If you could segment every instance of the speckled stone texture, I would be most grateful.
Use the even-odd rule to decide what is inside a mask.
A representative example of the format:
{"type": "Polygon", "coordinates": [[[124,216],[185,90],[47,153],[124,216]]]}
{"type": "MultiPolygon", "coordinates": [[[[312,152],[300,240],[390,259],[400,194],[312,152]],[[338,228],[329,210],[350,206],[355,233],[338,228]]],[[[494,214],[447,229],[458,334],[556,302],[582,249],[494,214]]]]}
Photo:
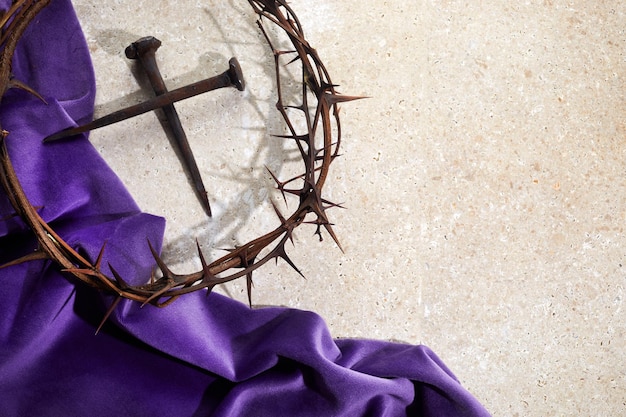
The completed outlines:
{"type": "MultiPolygon", "coordinates": [[[[323,315],[335,337],[365,337],[429,345],[494,416],[590,415],[611,416],[626,414],[626,314],[623,309],[626,274],[626,84],[626,3],[543,0],[512,3],[492,1],[293,1],[289,3],[299,15],[307,33],[343,93],[370,98],[342,105],[344,136],[343,156],[335,163],[326,190],[328,198],[347,207],[329,212],[346,253],[342,253],[329,239],[318,243],[312,228],[299,231],[289,254],[307,277],[305,281],[284,263],[265,267],[256,275],[253,299],[256,305],[282,305],[311,310],[323,315]]],[[[154,112],[92,133],[91,141],[122,179],[144,210],[168,218],[165,259],[182,273],[200,267],[194,248],[197,238],[209,258],[276,225],[269,200],[281,201],[264,166],[286,177],[295,171],[284,143],[268,136],[283,131],[275,103],[271,56],[256,27],[254,14],[246,1],[79,1],[74,2],[93,56],[98,85],[97,112],[101,115],[150,96],[149,85],[122,51],[130,42],[150,34],[164,42],[156,57],[170,89],[222,72],[231,56],[238,57],[248,81],[247,91],[223,90],[182,102],[177,106],[213,203],[215,218],[207,219],[154,112]]],[[[245,282],[235,282],[219,291],[245,301],[245,282]]]]}

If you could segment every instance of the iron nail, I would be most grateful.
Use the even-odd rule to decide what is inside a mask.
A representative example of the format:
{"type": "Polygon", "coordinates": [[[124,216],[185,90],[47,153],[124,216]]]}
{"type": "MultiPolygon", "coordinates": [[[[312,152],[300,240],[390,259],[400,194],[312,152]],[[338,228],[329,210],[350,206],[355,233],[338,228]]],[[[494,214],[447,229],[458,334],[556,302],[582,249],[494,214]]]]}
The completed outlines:
{"type": "MultiPolygon", "coordinates": [[[[212,215],[208,196],[199,170],[178,114],[173,104],[169,104],[162,107],[164,113],[173,135],[176,144],[183,158],[187,171],[191,177],[195,190],[209,217],[212,215]]],[[[161,41],[154,37],[150,36],[139,39],[128,46],[125,51],[126,57],[133,60],[137,60],[143,68],[154,91],[156,96],[160,96],[167,93],[167,88],[157,65],[156,56],[156,51],[161,45],[161,41]]]]}
{"type": "Polygon", "coordinates": [[[245,90],[245,83],[240,66],[236,58],[229,59],[229,69],[220,75],[196,82],[186,86],[175,89],[146,101],[112,113],[102,117],[84,125],[63,130],[47,137],[43,141],[47,143],[55,141],[116,123],[145,113],[167,105],[199,95],[206,92],[226,87],[234,87],[241,91],[245,90]]]}

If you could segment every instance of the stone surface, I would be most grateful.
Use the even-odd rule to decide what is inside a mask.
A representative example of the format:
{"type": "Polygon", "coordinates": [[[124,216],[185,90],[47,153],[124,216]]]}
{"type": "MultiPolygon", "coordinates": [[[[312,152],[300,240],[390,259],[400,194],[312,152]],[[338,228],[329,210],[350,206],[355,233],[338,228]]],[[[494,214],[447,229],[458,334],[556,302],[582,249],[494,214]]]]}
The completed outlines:
{"type": "MultiPolygon", "coordinates": [[[[626,413],[626,313],[623,308],[626,279],[626,54],[626,3],[545,0],[511,3],[492,1],[290,1],[307,33],[343,93],[371,98],[342,105],[344,136],[343,156],[334,164],[326,196],[348,208],[329,212],[346,253],[327,239],[321,243],[304,227],[289,254],[307,277],[305,281],[283,263],[262,268],[256,276],[253,300],[258,305],[281,305],[312,310],[323,316],[336,337],[374,338],[430,345],[494,416],[619,415],[626,413]]],[[[75,4],[93,56],[98,86],[97,111],[100,115],[150,96],[147,82],[124,56],[123,49],[139,37],[153,34],[164,42],[156,56],[170,89],[222,72],[231,56],[238,56],[249,83],[246,93],[226,90],[190,99],[177,105],[214,206],[215,218],[208,221],[155,114],[150,114],[92,133],[91,141],[120,176],[144,210],[168,218],[165,259],[181,272],[196,269],[195,238],[208,256],[217,256],[220,249],[249,239],[277,224],[267,199],[279,201],[264,165],[283,175],[290,170],[285,145],[269,137],[283,128],[276,112],[270,52],[259,33],[247,1],[109,1],[77,0],[75,4]]],[[[219,290],[245,302],[245,282],[236,282],[219,290]]]]}

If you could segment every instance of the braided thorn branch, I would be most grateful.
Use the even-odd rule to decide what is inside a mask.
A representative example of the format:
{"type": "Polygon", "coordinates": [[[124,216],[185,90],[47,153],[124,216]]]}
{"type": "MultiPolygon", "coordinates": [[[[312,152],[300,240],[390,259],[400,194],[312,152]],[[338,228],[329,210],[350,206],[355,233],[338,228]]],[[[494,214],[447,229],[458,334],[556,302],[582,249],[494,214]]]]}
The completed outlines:
{"type": "MultiPolygon", "coordinates": [[[[38,242],[38,250],[2,267],[33,260],[48,259],[58,265],[63,272],[85,284],[116,297],[104,318],[103,323],[123,298],[141,303],[164,307],[186,293],[206,289],[208,293],[217,285],[245,277],[247,282],[248,299],[251,304],[252,273],[272,259],[277,262],[280,258],[302,276],[302,273],[288,255],[285,246],[288,241],[293,242],[293,231],[302,224],[314,224],[317,228],[315,234],[322,238],[322,228],[328,233],[341,250],[341,246],[326,213],[327,208],[342,207],[323,198],[322,191],[332,162],[337,157],[341,139],[341,128],[338,104],[360,98],[338,94],[322,61],[306,40],[299,19],[284,0],[249,0],[250,5],[259,18],[257,23],[273,54],[277,92],[276,108],[284,121],[288,134],[275,136],[293,140],[302,159],[303,174],[281,182],[276,175],[267,169],[287,204],[287,195],[298,197],[298,207],[287,217],[272,203],[280,225],[270,232],[233,249],[228,250],[227,254],[211,262],[207,261],[197,241],[198,255],[203,269],[190,274],[176,274],[169,269],[149,241],[148,245],[162,276],[142,285],[129,285],[112,265],[108,265],[109,273],[105,273],[101,264],[106,245],[104,243],[94,263],[87,260],[68,244],[42,219],[27,198],[16,174],[5,145],[9,133],[4,131],[0,136],[0,181],[15,211],[34,233],[38,242]],[[299,106],[291,106],[284,102],[281,68],[297,61],[301,62],[302,101],[299,106]],[[278,28],[292,47],[287,50],[276,50],[265,26],[268,22],[278,28]],[[306,127],[303,133],[290,118],[287,108],[295,109],[303,114],[306,127]],[[282,56],[297,55],[286,64],[282,64],[282,56]]],[[[11,60],[17,41],[28,24],[49,1],[19,0],[0,20],[4,28],[1,41],[4,48],[0,56],[0,91],[2,95],[12,86],[10,74],[11,60]]]]}

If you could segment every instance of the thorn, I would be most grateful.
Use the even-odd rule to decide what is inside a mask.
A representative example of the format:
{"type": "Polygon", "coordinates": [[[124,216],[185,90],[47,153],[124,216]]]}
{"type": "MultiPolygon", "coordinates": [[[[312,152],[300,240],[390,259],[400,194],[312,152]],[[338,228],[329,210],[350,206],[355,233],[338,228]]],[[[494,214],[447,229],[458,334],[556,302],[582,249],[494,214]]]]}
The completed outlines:
{"type": "Polygon", "coordinates": [[[252,306],[252,298],[251,293],[253,285],[252,276],[252,272],[249,272],[246,276],[247,292],[250,309],[252,306]]]}
{"type": "Polygon", "coordinates": [[[20,216],[19,214],[14,212],[15,213],[12,213],[2,217],[0,217],[0,222],[8,221],[9,220],[20,216]]]}
{"type": "Polygon", "coordinates": [[[345,254],[345,252],[332,228],[333,224],[328,221],[324,216],[317,213],[319,215],[315,221],[308,221],[303,223],[316,225],[317,227],[315,234],[319,236],[320,241],[323,241],[323,237],[321,233],[321,227],[323,226],[329,234],[335,243],[339,248],[341,252],[345,254]]]}
{"type": "Polygon", "coordinates": [[[212,274],[203,254],[199,244],[198,240],[196,239],[197,248],[201,263],[203,272],[203,281],[211,283],[207,287],[207,298],[215,284],[209,282],[213,279],[216,279],[215,275],[212,274]]]}
{"type": "MultiPolygon", "coordinates": [[[[298,140],[303,142],[308,143],[309,139],[309,135],[307,134],[303,134],[305,135],[270,135],[273,137],[287,139],[292,139],[298,141],[298,140]]],[[[289,106],[286,107],[291,108],[300,109],[299,107],[289,106]]]]}
{"type": "Polygon", "coordinates": [[[341,252],[345,254],[345,252],[337,237],[332,228],[332,225],[329,223],[322,224],[326,230],[329,234],[335,243],[339,248],[341,252]]]}
{"type": "Polygon", "coordinates": [[[23,263],[31,261],[40,260],[45,260],[50,259],[48,255],[44,252],[37,250],[37,251],[21,257],[15,260],[6,263],[2,265],[0,265],[0,269],[2,269],[13,266],[23,263]]]}
{"type": "Polygon", "coordinates": [[[103,318],[98,327],[96,330],[95,335],[97,335],[111,314],[117,306],[121,300],[123,298],[122,297],[118,295],[118,296],[111,305],[105,314],[104,318],[103,318]]]}
{"type": "Polygon", "coordinates": [[[365,96],[348,96],[331,93],[323,93],[322,97],[330,106],[335,105],[339,103],[346,102],[363,99],[370,98],[365,96]]]}
{"type": "Polygon", "coordinates": [[[298,52],[295,50],[276,50],[275,52],[274,50],[274,55],[278,56],[286,54],[292,54],[298,52]]]}
{"type": "Polygon", "coordinates": [[[276,206],[273,201],[271,201],[272,207],[273,207],[276,214],[281,222],[281,226],[284,227],[287,236],[292,243],[293,245],[293,229],[296,227],[292,224],[288,224],[287,220],[286,219],[279,210],[276,206]]]}
{"type": "Polygon", "coordinates": [[[57,312],[52,320],[53,321],[54,321],[59,317],[61,313],[66,307],[69,303],[73,296],[75,296],[75,295],[77,291],[76,287],[74,287],[69,295],[66,299],[61,307],[57,312]]]}
{"type": "Polygon", "coordinates": [[[100,269],[101,262],[103,257],[103,254],[107,243],[106,240],[103,244],[101,249],[98,255],[95,263],[94,268],[98,270],[100,269]]]}
{"type": "Polygon", "coordinates": [[[303,278],[305,278],[305,277],[301,271],[297,267],[289,257],[287,254],[283,244],[276,248],[276,254],[275,252],[276,259],[276,263],[278,263],[278,259],[279,257],[283,259],[289,265],[303,278]]]}
{"type": "Polygon", "coordinates": [[[164,277],[169,278],[173,277],[175,275],[167,266],[163,261],[155,250],[150,241],[148,239],[148,242],[149,248],[156,262],[164,277]]]}
{"type": "Polygon", "coordinates": [[[341,204],[345,204],[343,203],[333,203],[325,199],[322,199],[321,202],[327,205],[322,209],[325,210],[331,208],[336,208],[347,209],[341,204]]]}
{"type": "Polygon", "coordinates": [[[277,216],[281,222],[281,225],[284,226],[286,225],[286,220],[285,218],[276,206],[273,201],[270,201],[273,208],[277,216]]]}
{"type": "Polygon", "coordinates": [[[288,66],[293,63],[301,59],[301,58],[299,55],[295,57],[291,60],[284,65],[287,66],[288,66]]]}
{"type": "MultiPolygon", "coordinates": [[[[252,307],[252,297],[251,293],[253,285],[252,276],[253,271],[249,271],[246,275],[247,294],[248,296],[249,306],[252,307]]],[[[247,253],[247,248],[242,251],[242,252],[238,254],[241,263],[241,267],[245,269],[251,266],[251,262],[254,264],[254,257],[251,261],[246,258],[248,258],[247,253]]],[[[229,251],[233,252],[238,249],[229,251]]]]}
{"type": "Polygon", "coordinates": [[[266,169],[270,175],[271,175],[277,186],[277,188],[281,193],[284,199],[286,206],[288,206],[284,187],[286,184],[285,182],[281,182],[267,166],[265,166],[266,169]]]}
{"type": "MultiPolygon", "coordinates": [[[[332,150],[333,147],[337,148],[336,147],[338,146],[338,142],[332,142],[330,145],[322,147],[316,151],[316,155],[318,154],[322,154],[328,151],[332,150]]],[[[334,157],[341,156],[338,154],[336,155],[334,155],[334,157]]]]}
{"type": "Polygon", "coordinates": [[[196,243],[198,252],[202,266],[204,272],[205,270],[205,273],[208,269],[208,266],[206,262],[205,258],[202,252],[201,248],[197,239],[196,238],[196,243]]]}
{"type": "Polygon", "coordinates": [[[16,88],[22,90],[31,94],[47,105],[48,104],[46,101],[39,93],[29,86],[15,78],[11,77],[9,83],[9,88],[16,88]]]}
{"type": "Polygon", "coordinates": [[[321,242],[323,241],[323,237],[321,232],[321,228],[324,223],[319,217],[314,221],[307,221],[303,223],[314,225],[316,226],[316,230],[313,234],[319,236],[319,241],[321,242]]]}
{"type": "Polygon", "coordinates": [[[169,281],[162,289],[154,293],[144,301],[140,307],[142,308],[146,305],[159,298],[166,292],[172,288],[171,281],[169,281]]]}
{"type": "MultiPolygon", "coordinates": [[[[285,109],[293,109],[301,111],[304,113],[307,113],[308,109],[305,105],[306,104],[302,104],[298,106],[292,105],[286,105],[282,107],[285,109]]],[[[304,135],[300,135],[305,137],[301,140],[305,141],[308,141],[308,136],[304,135]]],[[[289,136],[286,137],[289,138],[289,136]]]]}
{"type": "Polygon", "coordinates": [[[97,257],[95,264],[91,265],[87,263],[86,267],[82,268],[79,267],[75,268],[68,268],[62,269],[63,272],[67,272],[73,274],[83,274],[99,278],[107,277],[102,273],[100,268],[103,256],[104,251],[106,246],[106,241],[102,247],[97,257]]]}
{"type": "Polygon", "coordinates": [[[332,84],[325,81],[322,81],[321,84],[321,88],[325,91],[331,91],[335,88],[340,86],[336,84],[332,84]]]}
{"type": "Polygon", "coordinates": [[[109,262],[108,265],[120,289],[124,290],[130,287],[129,286],[121,276],[113,267],[109,262]]]}

